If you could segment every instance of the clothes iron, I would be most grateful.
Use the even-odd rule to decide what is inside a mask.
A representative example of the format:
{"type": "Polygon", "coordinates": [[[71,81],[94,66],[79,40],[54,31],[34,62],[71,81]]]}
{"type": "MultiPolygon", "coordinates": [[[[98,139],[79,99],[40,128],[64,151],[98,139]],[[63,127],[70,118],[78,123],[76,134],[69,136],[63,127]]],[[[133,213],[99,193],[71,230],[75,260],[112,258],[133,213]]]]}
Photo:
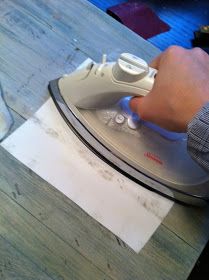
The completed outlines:
{"type": "Polygon", "coordinates": [[[104,55],[101,63],[95,63],[92,61],[84,67],[49,83],[49,91],[59,111],[69,126],[88,147],[101,158],[121,173],[138,183],[142,186],[175,200],[190,204],[204,204],[209,198],[209,175],[194,162],[187,152],[187,134],[175,133],[163,129],[151,123],[142,121],[136,114],[132,113],[129,107],[130,96],[145,96],[152,89],[157,71],[149,66],[145,61],[131,54],[122,53],[116,62],[106,62],[106,58],[104,55]]]}

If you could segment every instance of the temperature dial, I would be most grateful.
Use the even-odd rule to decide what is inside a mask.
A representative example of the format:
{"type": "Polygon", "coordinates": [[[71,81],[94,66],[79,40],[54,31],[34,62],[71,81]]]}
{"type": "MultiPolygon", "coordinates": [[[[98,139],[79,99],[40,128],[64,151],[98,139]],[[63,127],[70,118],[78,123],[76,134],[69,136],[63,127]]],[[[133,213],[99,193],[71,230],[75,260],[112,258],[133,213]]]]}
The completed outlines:
{"type": "Polygon", "coordinates": [[[118,81],[127,82],[135,82],[143,78],[147,75],[149,71],[149,67],[147,63],[142,59],[138,57],[128,53],[122,53],[119,58],[115,64],[113,68],[113,74],[114,78],[118,81]]]}

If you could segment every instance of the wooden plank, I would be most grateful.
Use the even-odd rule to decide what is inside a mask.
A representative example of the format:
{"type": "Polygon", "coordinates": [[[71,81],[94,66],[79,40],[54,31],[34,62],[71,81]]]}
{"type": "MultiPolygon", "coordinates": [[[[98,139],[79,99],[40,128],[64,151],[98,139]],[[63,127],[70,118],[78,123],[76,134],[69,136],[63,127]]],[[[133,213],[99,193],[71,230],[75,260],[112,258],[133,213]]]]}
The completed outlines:
{"type": "Polygon", "coordinates": [[[97,279],[111,279],[107,276],[84,257],[41,223],[32,215],[27,212],[23,207],[21,207],[4,193],[0,192],[0,235],[32,262],[42,269],[41,270],[46,272],[52,279],[97,279]]]}
{"type": "MultiPolygon", "coordinates": [[[[138,255],[124,245],[124,243],[90,217],[71,201],[58,191],[49,185],[40,178],[17,161],[4,150],[0,148],[0,189],[35,217],[40,223],[44,225],[57,236],[75,249],[83,256],[98,267],[102,271],[114,279],[154,279],[183,279],[192,268],[199,253],[191,247],[175,234],[165,227],[160,227],[154,235],[152,239],[138,255]]],[[[24,233],[28,236],[27,232],[24,233]]]]}
{"type": "Polygon", "coordinates": [[[38,280],[36,279],[45,280],[52,280],[52,278],[48,276],[46,272],[42,271],[38,266],[30,261],[25,255],[20,252],[14,247],[6,240],[0,236],[0,279],[3,280],[13,279],[18,280],[38,280]]]}
{"type": "Polygon", "coordinates": [[[10,132],[9,130],[8,137],[11,134],[20,126],[25,122],[25,119],[18,114],[10,108],[8,106],[8,110],[9,109],[12,116],[14,122],[12,126],[10,132]]]}
{"type": "Polygon", "coordinates": [[[149,257],[149,263],[146,270],[148,270],[154,265],[157,272],[157,278],[155,278],[155,274],[150,275],[150,279],[186,279],[190,273],[196,261],[199,256],[199,252],[193,249],[189,246],[184,241],[181,243],[178,236],[174,232],[172,237],[171,231],[167,232],[167,228],[162,226],[155,232],[155,233],[145,247],[146,252],[149,257]],[[188,251],[188,247],[190,248],[188,251]]]}
{"type": "MultiPolygon", "coordinates": [[[[74,61],[77,64],[81,63],[85,58],[79,50],[75,50],[75,48],[57,37],[55,33],[49,30],[48,29],[48,34],[44,25],[42,29],[37,23],[31,24],[30,20],[27,20],[22,27],[24,31],[24,26],[30,26],[34,29],[31,34],[34,34],[36,29],[41,30],[40,33],[47,34],[44,39],[37,44],[33,42],[32,37],[27,37],[27,33],[21,32],[16,24],[14,28],[12,22],[11,24],[12,32],[4,26],[0,25],[1,38],[0,51],[0,75],[3,86],[5,90],[5,97],[11,108],[20,113],[23,117],[28,118],[39,108],[48,97],[48,91],[47,89],[48,81],[57,78],[63,73],[72,71],[75,67],[74,61]],[[49,42],[53,42],[53,48],[49,48],[49,42]],[[28,46],[26,44],[27,42],[31,42],[28,46]],[[73,62],[71,62],[71,55],[73,58],[73,62]]],[[[7,7],[4,12],[8,12],[11,7],[7,7]]],[[[25,18],[23,14],[20,14],[19,17],[23,19],[25,18]]]]}
{"type": "MultiPolygon", "coordinates": [[[[97,61],[103,52],[107,53],[111,59],[115,59],[120,52],[127,51],[134,53],[149,61],[159,51],[145,41],[93,7],[82,0],[75,1],[37,0],[32,1],[22,0],[0,1],[0,79],[6,88],[8,104],[24,118],[28,118],[48,97],[47,85],[48,81],[72,69],[88,55],[97,61]]],[[[99,271],[103,271],[115,279],[153,279],[185,279],[208,238],[207,231],[209,222],[207,216],[207,210],[191,211],[182,206],[176,205],[152,238],[139,255],[124,247],[123,243],[93,220],[70,201],[16,161],[1,149],[0,156],[0,187],[8,196],[8,212],[16,210],[19,215],[20,208],[21,226],[24,219],[30,223],[31,213],[36,222],[32,222],[31,228],[35,226],[43,228],[44,234],[49,234],[52,242],[54,242],[54,234],[71,248],[70,252],[78,251],[77,263],[84,258],[89,263],[95,263],[99,271]]],[[[21,246],[20,233],[25,234],[27,241],[32,230],[24,231],[18,225],[18,230],[8,235],[8,240],[18,241],[19,249],[21,246]]],[[[42,250],[35,252],[35,248],[24,245],[23,251],[32,256],[36,263],[42,250]]],[[[54,274],[53,263],[57,274],[59,270],[55,263],[60,253],[59,249],[57,255],[53,258],[45,251],[52,264],[45,263],[54,274]]],[[[8,213],[4,212],[2,229],[6,235],[9,226],[6,217],[8,213]]],[[[46,237],[42,235],[39,239],[41,243],[46,237]]],[[[64,274],[69,276],[69,270],[65,270],[64,274]]],[[[37,230],[32,237],[37,238],[37,230]]],[[[6,206],[2,204],[2,212],[6,206]]],[[[93,275],[87,273],[86,278],[93,275]]],[[[16,211],[13,215],[17,218],[16,211]]]]}
{"type": "Polygon", "coordinates": [[[176,203],[167,216],[164,220],[163,224],[178,236],[184,240],[199,252],[203,250],[206,244],[209,239],[209,207],[205,207],[203,208],[199,207],[195,207],[183,206],[176,203]]]}
{"type": "Polygon", "coordinates": [[[100,59],[103,52],[111,55],[113,53],[120,53],[124,51],[130,51],[135,54],[140,53],[141,57],[149,60],[155,55],[159,53],[158,49],[153,46],[130,30],[120,24],[88,2],[84,0],[75,1],[71,0],[67,2],[63,0],[58,1],[54,0],[50,0],[46,2],[42,0],[37,0],[30,2],[26,0],[11,0],[9,1],[27,12],[29,18],[31,16],[37,19],[36,21],[41,22],[49,27],[61,36],[71,42],[73,45],[78,47],[92,58],[97,60],[100,59]],[[110,30],[110,24],[111,26],[111,33],[110,30]]]}
{"type": "Polygon", "coordinates": [[[109,59],[114,59],[123,51],[128,51],[139,54],[149,61],[158,50],[136,35],[127,31],[123,34],[121,27],[118,23],[114,23],[112,30],[113,34],[108,34],[107,24],[110,22],[108,16],[103,20],[99,11],[95,14],[92,9],[87,14],[86,9],[87,9],[86,2],[73,2],[69,3],[53,1],[47,6],[41,1],[8,1],[0,3],[1,13],[0,30],[1,34],[0,55],[0,74],[1,80],[5,88],[7,102],[13,109],[26,118],[32,115],[48,97],[47,85],[49,81],[58,77],[67,72],[71,71],[88,56],[96,60],[100,58],[103,52],[109,53],[109,59]],[[94,31],[90,25],[94,23],[100,30],[94,31]],[[88,33],[93,42],[86,40],[86,35],[88,33]],[[78,15],[79,21],[73,20],[76,13],[78,15]],[[80,39],[76,38],[75,34],[84,36],[80,39]],[[130,37],[124,42],[124,34],[130,37]],[[100,34],[106,38],[95,37],[100,34]],[[117,43],[121,40],[122,44],[117,43]],[[91,17],[87,16],[92,13],[91,17]]]}

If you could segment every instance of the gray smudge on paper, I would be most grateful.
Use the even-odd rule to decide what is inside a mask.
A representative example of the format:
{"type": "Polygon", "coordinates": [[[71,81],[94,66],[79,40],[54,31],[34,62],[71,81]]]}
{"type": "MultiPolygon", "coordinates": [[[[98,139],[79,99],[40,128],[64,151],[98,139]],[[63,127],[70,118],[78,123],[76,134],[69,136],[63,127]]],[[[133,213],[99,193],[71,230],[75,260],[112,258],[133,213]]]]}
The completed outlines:
{"type": "Polygon", "coordinates": [[[33,123],[37,124],[38,125],[48,134],[54,138],[56,138],[60,140],[62,140],[60,134],[52,128],[49,127],[41,121],[42,120],[37,117],[37,116],[33,116],[31,119],[33,123]]]}
{"type": "Polygon", "coordinates": [[[104,168],[102,168],[100,164],[92,159],[91,156],[88,151],[83,149],[79,149],[78,152],[81,157],[86,160],[88,164],[94,168],[98,173],[101,176],[106,180],[109,181],[113,180],[114,176],[114,173],[104,168]]]}
{"type": "MultiPolygon", "coordinates": [[[[115,176],[116,175],[112,172],[102,167],[97,161],[93,160],[88,150],[82,149],[78,149],[79,154],[82,158],[86,160],[88,164],[94,168],[98,173],[101,176],[106,180],[109,181],[113,181],[115,176]]],[[[143,195],[143,196],[138,195],[136,198],[137,202],[144,207],[147,211],[151,213],[158,219],[162,220],[161,209],[158,207],[160,207],[159,200],[156,198],[148,198],[143,195]]],[[[117,183],[119,183],[119,186],[122,191],[125,191],[127,188],[126,184],[124,180],[124,179],[118,177],[117,179],[117,183]]],[[[143,187],[139,185],[139,188],[143,188],[143,187]]]]}

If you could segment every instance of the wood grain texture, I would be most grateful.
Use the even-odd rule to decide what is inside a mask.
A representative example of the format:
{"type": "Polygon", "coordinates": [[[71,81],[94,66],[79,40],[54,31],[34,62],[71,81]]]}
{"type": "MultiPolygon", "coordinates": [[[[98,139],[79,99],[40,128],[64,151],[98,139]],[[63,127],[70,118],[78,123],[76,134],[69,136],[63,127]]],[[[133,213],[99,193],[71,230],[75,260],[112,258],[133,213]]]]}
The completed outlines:
{"type": "Polygon", "coordinates": [[[5,239],[0,235],[0,279],[3,280],[9,280],[13,279],[18,280],[38,280],[36,279],[43,280],[51,280],[52,278],[48,276],[46,271],[41,270],[41,268],[34,263],[32,262],[23,254],[14,247],[5,239]]]}
{"type": "Polygon", "coordinates": [[[30,213],[40,222],[77,251],[83,256],[88,259],[113,279],[152,279],[154,274],[156,279],[174,279],[185,279],[198,254],[198,252],[187,244],[182,239],[165,227],[163,226],[156,232],[150,242],[145,247],[140,254],[137,254],[130,249],[120,240],[100,225],[85,213],[76,205],[55,189],[51,189],[49,185],[40,178],[21,164],[1,148],[0,157],[5,163],[0,165],[1,191],[15,201],[30,213]],[[128,259],[129,264],[126,265],[128,259]],[[174,272],[177,268],[178,272],[174,272]]]}
{"type": "Polygon", "coordinates": [[[0,223],[1,231],[1,235],[4,239],[8,240],[30,260],[38,266],[44,271],[53,279],[68,279],[70,276],[73,279],[111,279],[96,267],[92,263],[87,260],[68,244],[62,240],[55,234],[50,231],[47,227],[42,224],[31,214],[25,215],[25,209],[19,206],[5,194],[1,193],[0,200],[0,214],[2,217],[0,223]]]}
{"type": "Polygon", "coordinates": [[[27,118],[33,114],[48,97],[47,85],[49,80],[55,79],[64,73],[70,72],[88,56],[96,60],[100,60],[103,53],[107,53],[110,59],[115,59],[122,51],[128,51],[136,54],[140,52],[140,56],[149,61],[156,55],[159,51],[132,32],[127,29],[124,30],[121,25],[99,10],[95,10],[94,6],[85,1],[74,2],[54,1],[34,1],[19,0],[13,1],[9,1],[4,2],[0,2],[0,13],[1,17],[0,28],[1,35],[0,40],[0,52],[1,74],[8,104],[22,115],[27,118]],[[112,26],[110,35],[108,28],[110,21],[112,26]],[[93,29],[92,26],[97,26],[97,29],[93,29]],[[139,43],[130,44],[131,41],[139,43]],[[30,101],[33,95],[33,102],[30,101]],[[90,40],[85,39],[90,36],[90,40]],[[118,43],[123,40],[123,44],[118,43]]]}
{"type": "MultiPolygon", "coordinates": [[[[44,273],[51,279],[181,279],[186,279],[209,237],[209,221],[207,209],[192,209],[176,204],[144,249],[137,255],[120,240],[96,222],[71,201],[15,159],[1,148],[0,157],[0,236],[5,242],[4,246],[11,245],[11,257],[13,251],[20,254],[20,263],[24,264],[27,258],[29,269],[25,268],[25,276],[28,270],[34,270],[34,275],[44,273]]],[[[98,61],[103,52],[109,54],[109,59],[115,59],[118,54],[123,51],[128,51],[138,55],[147,60],[151,60],[159,51],[138,36],[109,17],[84,0],[73,1],[55,0],[5,0],[0,2],[0,78],[6,93],[7,102],[14,112],[15,126],[18,126],[38,109],[48,97],[47,85],[48,81],[72,70],[88,56],[98,61]]],[[[0,257],[2,261],[7,259],[5,249],[0,251],[0,257]]]]}

